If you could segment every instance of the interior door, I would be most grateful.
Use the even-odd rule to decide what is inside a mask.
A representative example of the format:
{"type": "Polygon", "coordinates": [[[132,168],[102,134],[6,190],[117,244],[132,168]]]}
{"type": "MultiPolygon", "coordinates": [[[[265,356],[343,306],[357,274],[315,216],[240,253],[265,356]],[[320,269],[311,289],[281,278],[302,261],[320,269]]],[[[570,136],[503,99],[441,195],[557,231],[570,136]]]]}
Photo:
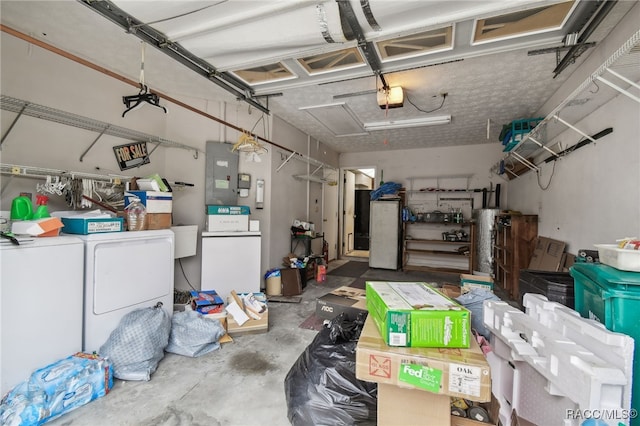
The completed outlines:
{"type": "Polygon", "coordinates": [[[367,189],[355,189],[355,221],[354,225],[355,235],[355,239],[354,248],[357,250],[369,250],[369,238],[370,216],[370,196],[371,190],[367,189]]]}
{"type": "Polygon", "coordinates": [[[355,174],[347,169],[344,173],[344,184],[343,195],[344,199],[343,210],[343,218],[344,228],[343,235],[343,254],[348,254],[354,250],[354,238],[355,229],[354,225],[355,205],[355,174]]]}

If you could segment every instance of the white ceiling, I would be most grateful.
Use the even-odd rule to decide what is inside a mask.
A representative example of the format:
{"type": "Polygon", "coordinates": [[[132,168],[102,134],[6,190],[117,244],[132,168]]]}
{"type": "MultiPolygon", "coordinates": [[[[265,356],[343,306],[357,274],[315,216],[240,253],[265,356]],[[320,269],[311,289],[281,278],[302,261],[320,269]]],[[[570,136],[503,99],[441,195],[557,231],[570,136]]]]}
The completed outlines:
{"type": "MultiPolygon", "coordinates": [[[[363,42],[371,42],[454,24],[453,49],[398,61],[382,63],[379,71],[389,86],[401,85],[406,92],[403,108],[384,110],[378,106],[375,91],[382,85],[377,73],[367,64],[356,68],[310,76],[294,61],[298,57],[356,46],[359,41],[346,39],[341,28],[337,2],[328,0],[308,1],[295,0],[159,1],[117,1],[113,3],[188,51],[222,73],[281,61],[296,77],[288,80],[250,87],[246,95],[265,106],[270,112],[340,152],[364,152],[381,150],[495,143],[503,125],[515,119],[532,117],[593,49],[587,49],[583,55],[554,78],[557,62],[567,51],[530,55],[529,51],[562,46],[564,37],[570,30],[583,27],[587,19],[579,13],[596,2],[579,1],[575,14],[558,30],[478,45],[470,44],[475,19],[557,2],[541,1],[418,1],[387,0],[350,1],[362,31],[363,42]],[[337,137],[301,108],[344,101],[360,122],[407,119],[428,116],[452,115],[451,123],[445,125],[373,132],[358,136],[337,137]],[[368,22],[360,3],[368,5],[379,26],[376,31],[368,22]]],[[[140,39],[78,1],[4,1],[0,2],[2,24],[138,81],[141,55],[140,39]]],[[[145,82],[150,88],[169,95],[235,101],[235,96],[154,48],[148,46],[145,50],[145,82]]],[[[598,43],[636,2],[618,2],[586,41],[598,43]]]]}

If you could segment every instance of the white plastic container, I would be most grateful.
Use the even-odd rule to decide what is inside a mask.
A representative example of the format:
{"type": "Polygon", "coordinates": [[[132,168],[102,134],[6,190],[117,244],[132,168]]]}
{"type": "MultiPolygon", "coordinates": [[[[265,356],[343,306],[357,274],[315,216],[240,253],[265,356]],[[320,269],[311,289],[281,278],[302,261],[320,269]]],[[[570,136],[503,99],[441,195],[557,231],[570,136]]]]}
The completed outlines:
{"type": "Polygon", "coordinates": [[[596,244],[594,245],[598,250],[600,262],[620,270],[635,272],[640,272],[640,250],[620,249],[614,244],[596,244]]]}

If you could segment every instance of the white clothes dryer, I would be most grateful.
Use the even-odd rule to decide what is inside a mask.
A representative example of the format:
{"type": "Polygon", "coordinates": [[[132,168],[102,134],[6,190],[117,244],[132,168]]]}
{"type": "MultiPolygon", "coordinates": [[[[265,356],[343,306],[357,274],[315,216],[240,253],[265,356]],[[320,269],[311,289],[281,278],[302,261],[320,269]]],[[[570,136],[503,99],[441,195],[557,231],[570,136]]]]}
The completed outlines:
{"type": "Polygon", "coordinates": [[[136,309],[155,306],[158,302],[162,302],[164,308],[171,316],[173,312],[174,268],[174,232],[168,230],[131,231],[85,235],[79,235],[85,245],[83,348],[85,352],[98,352],[100,347],[105,343],[124,315],[136,309]]]}

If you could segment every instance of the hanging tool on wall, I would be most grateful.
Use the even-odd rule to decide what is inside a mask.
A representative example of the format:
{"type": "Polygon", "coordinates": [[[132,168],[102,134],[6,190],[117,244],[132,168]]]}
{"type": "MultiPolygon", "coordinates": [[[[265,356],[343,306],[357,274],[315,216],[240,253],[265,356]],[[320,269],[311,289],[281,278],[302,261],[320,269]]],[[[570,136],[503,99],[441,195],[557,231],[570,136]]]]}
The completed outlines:
{"type": "Polygon", "coordinates": [[[144,57],[145,43],[141,41],[141,55],[140,86],[140,90],[137,95],[123,96],[123,102],[126,106],[126,110],[122,114],[123,118],[128,112],[141,107],[146,104],[152,105],[161,109],[167,114],[167,109],[159,104],[160,100],[158,95],[150,92],[144,81],[144,57]]]}

